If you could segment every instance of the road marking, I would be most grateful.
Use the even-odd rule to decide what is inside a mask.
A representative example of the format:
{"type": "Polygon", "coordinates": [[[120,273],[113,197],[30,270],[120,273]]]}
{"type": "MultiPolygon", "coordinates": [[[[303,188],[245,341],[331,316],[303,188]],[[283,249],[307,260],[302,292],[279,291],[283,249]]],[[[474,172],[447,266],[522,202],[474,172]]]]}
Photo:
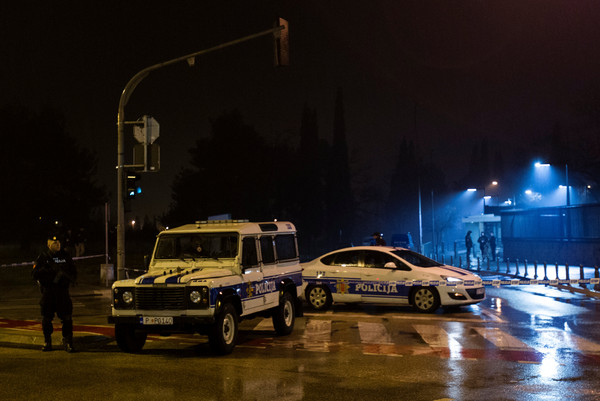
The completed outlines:
{"type": "Polygon", "coordinates": [[[260,320],[260,322],[254,327],[253,331],[273,331],[274,329],[272,321],[273,320],[268,318],[264,318],[260,320]]]}
{"type": "Polygon", "coordinates": [[[364,344],[377,344],[390,345],[394,344],[386,328],[382,323],[378,323],[364,322],[359,321],[358,324],[361,341],[364,344]]]}
{"type": "Polygon", "coordinates": [[[537,329],[536,332],[539,333],[539,340],[543,343],[561,344],[565,346],[563,348],[579,350],[586,353],[599,354],[600,352],[600,345],[592,341],[583,338],[570,332],[554,328],[546,328],[544,329],[537,329]]]}
{"type": "Polygon", "coordinates": [[[328,320],[306,319],[303,337],[303,349],[310,351],[329,352],[329,345],[331,341],[332,324],[332,320],[328,320]]]}
{"type": "Polygon", "coordinates": [[[500,349],[505,350],[533,350],[532,348],[515,337],[497,328],[479,327],[475,327],[474,329],[477,333],[500,349]]]}

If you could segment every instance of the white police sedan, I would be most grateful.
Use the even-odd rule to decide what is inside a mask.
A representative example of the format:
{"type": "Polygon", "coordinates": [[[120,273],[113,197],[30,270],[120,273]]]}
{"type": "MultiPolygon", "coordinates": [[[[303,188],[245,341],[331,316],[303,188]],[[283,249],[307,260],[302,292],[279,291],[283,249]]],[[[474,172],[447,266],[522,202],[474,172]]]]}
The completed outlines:
{"type": "Polygon", "coordinates": [[[409,249],[377,246],[361,246],[341,249],[328,253],[302,265],[303,269],[303,290],[305,299],[314,310],[326,310],[333,302],[350,303],[379,303],[405,305],[411,305],[419,312],[432,313],[440,307],[468,305],[480,302],[485,299],[485,288],[480,277],[463,269],[441,264],[409,249]]]}

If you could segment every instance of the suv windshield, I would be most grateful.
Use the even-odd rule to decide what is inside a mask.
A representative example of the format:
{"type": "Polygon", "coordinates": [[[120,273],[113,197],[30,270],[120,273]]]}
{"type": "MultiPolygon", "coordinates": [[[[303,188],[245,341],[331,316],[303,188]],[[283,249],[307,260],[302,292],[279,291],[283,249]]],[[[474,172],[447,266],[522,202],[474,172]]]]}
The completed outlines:
{"type": "Polygon", "coordinates": [[[238,233],[207,233],[205,234],[171,234],[161,235],[158,241],[154,258],[157,259],[184,259],[189,258],[193,259],[200,258],[233,258],[237,256],[238,250],[238,233]]]}
{"type": "Polygon", "coordinates": [[[391,252],[414,266],[423,267],[434,267],[443,266],[443,265],[435,261],[415,252],[408,250],[396,250],[391,252]]]}

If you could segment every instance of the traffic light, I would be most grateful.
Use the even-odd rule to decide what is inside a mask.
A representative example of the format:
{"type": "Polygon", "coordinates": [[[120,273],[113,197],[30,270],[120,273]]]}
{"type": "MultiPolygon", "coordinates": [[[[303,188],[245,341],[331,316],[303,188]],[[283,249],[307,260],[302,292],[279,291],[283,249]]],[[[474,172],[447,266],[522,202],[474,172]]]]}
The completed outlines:
{"type": "Polygon", "coordinates": [[[142,189],[138,182],[141,178],[140,174],[133,172],[127,172],[126,177],[126,186],[125,197],[128,199],[133,199],[138,194],[142,194],[142,189]]]}

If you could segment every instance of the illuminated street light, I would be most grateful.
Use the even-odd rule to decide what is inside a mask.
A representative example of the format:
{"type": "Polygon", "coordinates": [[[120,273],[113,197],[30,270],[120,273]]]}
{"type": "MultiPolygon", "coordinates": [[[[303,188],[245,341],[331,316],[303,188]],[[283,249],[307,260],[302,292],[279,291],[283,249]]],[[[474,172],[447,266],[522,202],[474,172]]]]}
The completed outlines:
{"type": "MultiPolygon", "coordinates": [[[[568,164],[565,163],[565,185],[560,185],[559,188],[565,188],[566,190],[566,206],[570,206],[571,205],[570,192],[569,179],[568,164]]],[[[536,162],[534,165],[537,168],[546,167],[550,167],[551,165],[547,163],[536,162]]]]}
{"type": "MultiPolygon", "coordinates": [[[[485,186],[482,188],[469,188],[465,191],[470,192],[475,192],[479,190],[483,191],[483,198],[482,196],[483,202],[483,214],[485,214],[486,200],[488,201],[493,197],[489,195],[486,195],[486,188],[485,186]]],[[[494,180],[487,186],[496,186],[498,185],[498,181],[494,180]]]]}

